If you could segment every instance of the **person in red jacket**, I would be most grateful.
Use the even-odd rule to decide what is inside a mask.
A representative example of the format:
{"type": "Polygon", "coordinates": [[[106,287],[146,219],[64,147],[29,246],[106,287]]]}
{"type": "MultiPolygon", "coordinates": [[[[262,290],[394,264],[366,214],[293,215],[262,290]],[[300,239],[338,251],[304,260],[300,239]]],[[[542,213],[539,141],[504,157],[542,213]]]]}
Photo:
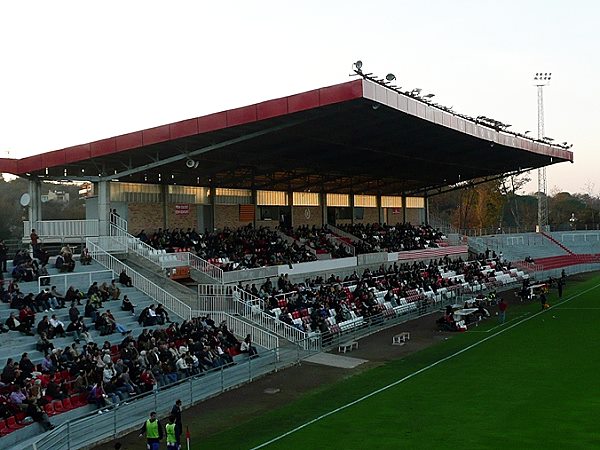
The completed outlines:
{"type": "Polygon", "coordinates": [[[506,311],[508,307],[508,304],[503,300],[505,299],[501,299],[499,305],[498,304],[499,312],[499,321],[500,323],[504,323],[506,318],[506,311]]]}

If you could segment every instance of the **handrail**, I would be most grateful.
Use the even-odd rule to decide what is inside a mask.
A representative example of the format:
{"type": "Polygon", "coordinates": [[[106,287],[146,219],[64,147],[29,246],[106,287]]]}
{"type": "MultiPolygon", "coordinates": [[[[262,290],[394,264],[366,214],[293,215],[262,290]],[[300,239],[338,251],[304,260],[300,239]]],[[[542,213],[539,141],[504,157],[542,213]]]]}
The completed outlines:
{"type": "Polygon", "coordinates": [[[191,318],[191,307],[183,302],[154,283],[129,267],[94,243],[88,238],[86,243],[93,259],[108,269],[112,270],[117,278],[124,269],[131,279],[133,286],[144,293],[157,302],[162,304],[167,308],[183,319],[188,320],[191,318]]]}
{"type": "Polygon", "coordinates": [[[216,266],[192,253],[188,251],[189,259],[189,263],[190,267],[199,271],[212,278],[218,282],[218,283],[223,284],[224,277],[223,275],[224,271],[220,267],[216,266]]]}
{"type": "Polygon", "coordinates": [[[265,305],[263,300],[235,286],[217,285],[198,285],[198,310],[212,313],[218,311],[235,314],[238,314],[257,325],[287,339],[295,343],[307,340],[307,333],[282,321],[275,317],[264,312],[265,305]]]}
{"type": "MultiPolygon", "coordinates": [[[[68,286],[73,284],[73,282],[67,282],[69,278],[77,278],[81,279],[86,277],[88,281],[88,288],[92,283],[94,281],[98,281],[92,279],[92,275],[101,274],[113,274],[112,270],[98,270],[98,271],[75,273],[59,274],[44,276],[40,276],[38,280],[38,292],[41,292],[43,289],[42,284],[42,280],[48,279],[50,282],[49,284],[55,285],[58,283],[56,281],[52,281],[57,278],[62,277],[64,282],[63,287],[63,293],[66,293],[68,286]]],[[[48,286],[45,284],[44,288],[48,286]]]]}
{"type": "Polygon", "coordinates": [[[128,252],[131,251],[163,269],[181,266],[189,266],[201,272],[214,279],[221,284],[223,283],[223,270],[199,257],[190,252],[164,253],[152,247],[129,233],[115,222],[111,224],[110,230],[111,235],[121,240],[126,244],[128,252]]]}
{"type": "Polygon", "coordinates": [[[351,255],[352,256],[356,256],[356,247],[343,240],[343,239],[337,236],[329,235],[326,237],[334,244],[338,244],[350,251],[351,255]]]}
{"type": "MultiPolygon", "coordinates": [[[[229,330],[233,332],[236,335],[243,338],[247,335],[250,334],[254,343],[269,350],[279,348],[279,337],[275,334],[262,329],[252,324],[242,320],[225,312],[219,311],[210,312],[211,318],[217,323],[224,321],[226,321],[229,330]]],[[[194,316],[199,316],[198,312],[194,311],[194,316]]]]}
{"type": "Polygon", "coordinates": [[[128,231],[128,222],[117,214],[111,213],[110,216],[110,220],[112,224],[125,231],[128,231]]]}

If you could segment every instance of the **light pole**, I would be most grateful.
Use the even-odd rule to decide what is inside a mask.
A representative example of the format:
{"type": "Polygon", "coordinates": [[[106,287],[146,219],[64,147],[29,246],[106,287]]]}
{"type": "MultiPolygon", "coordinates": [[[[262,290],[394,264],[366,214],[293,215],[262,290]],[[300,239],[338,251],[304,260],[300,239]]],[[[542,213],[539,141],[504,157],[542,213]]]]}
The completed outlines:
{"type": "MultiPolygon", "coordinates": [[[[538,168],[538,211],[537,232],[547,231],[548,223],[548,207],[547,190],[546,167],[538,168]]],[[[538,140],[544,140],[544,119],[543,96],[543,87],[549,85],[552,73],[547,73],[537,72],[534,77],[534,83],[538,91],[538,140]]]]}

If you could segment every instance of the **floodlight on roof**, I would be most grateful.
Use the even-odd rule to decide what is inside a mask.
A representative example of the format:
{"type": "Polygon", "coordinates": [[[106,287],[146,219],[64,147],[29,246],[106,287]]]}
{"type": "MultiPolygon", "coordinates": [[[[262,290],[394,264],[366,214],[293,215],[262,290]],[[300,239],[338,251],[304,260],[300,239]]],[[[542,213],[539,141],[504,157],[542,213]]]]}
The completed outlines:
{"type": "Polygon", "coordinates": [[[424,96],[426,98],[432,99],[431,98],[435,96],[436,95],[431,93],[424,96]]]}
{"type": "Polygon", "coordinates": [[[390,73],[388,73],[385,78],[386,78],[386,80],[391,82],[392,81],[396,79],[396,76],[394,74],[390,73]]]}

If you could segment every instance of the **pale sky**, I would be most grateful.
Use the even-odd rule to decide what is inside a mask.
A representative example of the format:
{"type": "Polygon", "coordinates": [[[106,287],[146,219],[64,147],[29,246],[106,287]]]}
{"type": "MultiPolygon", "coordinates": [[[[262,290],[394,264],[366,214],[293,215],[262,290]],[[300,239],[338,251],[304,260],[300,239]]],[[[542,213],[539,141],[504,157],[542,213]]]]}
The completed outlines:
{"type": "Polygon", "coordinates": [[[600,193],[599,161],[595,135],[600,119],[597,102],[600,92],[596,78],[600,73],[600,1],[457,0],[368,2],[364,1],[241,1],[213,2],[191,1],[56,1],[0,2],[0,156],[22,157],[346,81],[353,62],[359,59],[364,63],[363,70],[384,76],[394,72],[399,86],[436,94],[434,100],[471,116],[484,115],[512,124],[515,131],[531,130],[537,134],[537,94],[532,80],[534,72],[553,72],[552,83],[545,91],[545,136],[574,144],[575,164],[564,163],[548,169],[548,188],[582,192],[592,186],[595,194],[600,193]]]}

